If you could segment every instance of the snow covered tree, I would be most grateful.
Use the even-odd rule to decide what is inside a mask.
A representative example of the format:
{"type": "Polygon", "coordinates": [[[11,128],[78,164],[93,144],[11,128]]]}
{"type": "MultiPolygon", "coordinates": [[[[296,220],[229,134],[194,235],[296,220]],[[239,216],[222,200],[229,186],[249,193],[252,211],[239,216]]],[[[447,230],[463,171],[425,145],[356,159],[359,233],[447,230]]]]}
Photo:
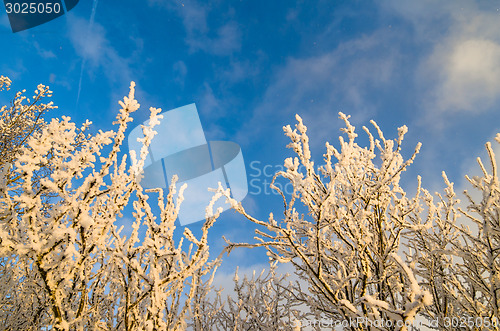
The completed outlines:
{"type": "MultiPolygon", "coordinates": [[[[0,167],[6,163],[10,163],[17,157],[29,138],[35,133],[39,132],[46,124],[42,117],[48,110],[56,108],[51,102],[47,103],[42,102],[45,97],[50,97],[52,94],[48,87],[40,84],[35,91],[35,95],[30,99],[23,95],[24,91],[17,92],[10,106],[5,105],[0,110],[0,167]]],[[[9,90],[12,82],[8,77],[0,76],[0,91],[9,90]]]]}
{"type": "Polygon", "coordinates": [[[459,271],[457,263],[460,251],[455,249],[460,246],[460,231],[457,225],[457,221],[460,216],[458,208],[459,200],[451,182],[443,171],[443,176],[446,187],[445,194],[436,193],[437,203],[429,192],[419,186],[418,190],[422,203],[415,211],[411,217],[415,224],[427,223],[427,227],[422,227],[406,234],[406,240],[405,244],[408,248],[405,253],[410,263],[416,270],[416,274],[421,283],[432,295],[432,304],[426,307],[421,313],[427,319],[429,327],[436,328],[440,330],[454,330],[450,322],[454,319],[459,320],[463,315],[452,289],[452,283],[459,271]]]}
{"type": "MultiPolygon", "coordinates": [[[[236,247],[265,247],[272,262],[292,263],[300,280],[287,286],[287,291],[294,294],[292,302],[306,304],[309,310],[305,316],[314,320],[349,321],[348,327],[353,330],[406,330],[418,315],[425,319],[427,327],[440,330],[499,330],[500,284],[500,189],[496,159],[490,143],[486,144],[492,172],[487,171],[480,158],[477,160],[484,176],[466,178],[482,196],[477,202],[468,192],[464,192],[469,201],[467,210],[463,210],[452,183],[443,171],[445,187],[444,194],[431,194],[421,186],[420,176],[415,196],[409,197],[400,185],[400,176],[413,161],[420,148],[420,143],[406,162],[401,155],[401,145],[408,128],[404,126],[398,129],[398,139],[387,140],[376,123],[371,121],[378,134],[377,140],[365,126],[370,143],[369,147],[361,147],[356,142],[357,135],[347,116],[340,114],[346,125],[347,141],[340,137],[340,151],[326,143],[325,165],[316,168],[311,158],[306,127],[299,116],[295,131],[288,126],[283,129],[292,142],[289,146],[298,156],[286,159],[284,165],[287,170],[276,173],[271,186],[281,194],[284,204],[283,217],[278,222],[272,213],[266,222],[250,216],[241,204],[231,198],[228,191],[219,188],[236,210],[258,226],[256,231],[258,243],[228,243],[229,251],[236,247]],[[289,180],[295,190],[288,198],[274,182],[279,178],[289,180]]],[[[495,139],[500,143],[500,133],[495,139]]]]}
{"type": "MultiPolygon", "coordinates": [[[[5,168],[2,178],[7,184],[21,179],[21,176],[14,176],[14,172],[6,170],[14,166],[14,162],[26,146],[29,138],[40,132],[42,128],[46,126],[43,116],[47,111],[56,108],[52,102],[44,103],[44,99],[52,96],[52,91],[46,86],[39,84],[32,98],[28,98],[24,95],[25,90],[17,92],[9,106],[4,106],[0,108],[0,171],[5,168]]],[[[49,167],[41,167],[34,172],[32,179],[33,185],[38,185],[41,178],[48,176],[50,169],[49,167]]],[[[8,77],[0,76],[0,91],[9,90],[12,82],[8,77]]],[[[49,197],[45,193],[42,198],[49,197]]]]}
{"type": "MultiPolygon", "coordinates": [[[[283,217],[260,220],[248,214],[240,203],[231,198],[230,192],[220,187],[207,209],[207,218],[198,239],[185,227],[181,241],[174,240],[175,223],[183,197],[184,186],[177,189],[175,180],[165,193],[161,189],[143,190],[140,181],[149,146],[155,134],[154,127],[161,121],[160,109],[152,108],[149,125],[142,127],[144,135],[140,155],[131,154],[130,160],[120,154],[131,114],[139,108],[132,82],[129,95],[123,100],[115,123],[117,130],[88,135],[89,121],[78,128],[67,116],[46,123],[41,116],[55,106],[41,101],[52,94],[47,86],[39,85],[32,100],[18,92],[10,106],[0,109],[0,326],[7,330],[192,330],[253,330],[300,329],[307,324],[317,331],[337,321],[348,321],[347,328],[354,330],[407,330],[417,317],[425,318],[429,327],[440,330],[499,330],[500,298],[500,189],[497,164],[491,143],[485,144],[492,168],[489,172],[478,157],[483,176],[466,179],[482,195],[478,200],[467,192],[468,208],[462,209],[453,185],[444,172],[445,194],[431,194],[422,187],[420,176],[415,194],[410,197],[400,185],[401,176],[419,152],[420,144],[406,161],[401,154],[406,126],[399,128],[397,139],[387,139],[373,120],[377,138],[364,126],[370,145],[366,147],[358,146],[356,130],[346,115],[340,113],[347,139],[340,137],[340,149],[327,143],[323,166],[317,167],[312,160],[306,128],[298,115],[296,128],[283,128],[297,157],[285,159],[285,171],[277,172],[271,185],[281,195],[284,205],[283,217]],[[228,243],[228,252],[237,247],[265,247],[271,261],[269,273],[240,278],[237,270],[234,279],[234,295],[226,297],[212,286],[220,258],[209,260],[208,231],[219,215],[212,210],[216,200],[223,195],[239,213],[256,225],[257,243],[228,243]],[[293,265],[296,279],[277,274],[277,266],[284,263],[293,265]],[[124,215],[130,218],[131,233],[126,237],[116,223],[124,215]],[[279,189],[278,180],[289,180],[294,189],[291,196],[279,189]]],[[[10,79],[0,75],[0,92],[11,85],[10,79]]]]}
{"type": "Polygon", "coordinates": [[[290,281],[287,279],[288,275],[277,275],[276,270],[276,262],[270,265],[268,272],[263,271],[257,276],[255,270],[251,278],[244,275],[241,281],[237,268],[234,278],[234,292],[224,298],[222,294],[222,289],[217,291],[212,290],[212,294],[196,300],[195,305],[204,314],[197,314],[201,318],[193,320],[191,326],[196,330],[253,330],[270,331],[291,329],[295,321],[305,319],[307,314],[303,312],[305,306],[295,298],[295,294],[290,291],[290,281]]]}
{"type": "MultiPolygon", "coordinates": [[[[418,269],[417,273],[433,293],[434,303],[425,310],[424,315],[431,321],[435,321],[433,327],[443,330],[500,330],[500,280],[500,189],[495,155],[491,143],[487,142],[486,147],[491,167],[491,173],[487,170],[480,158],[476,159],[482,171],[482,176],[466,177],[472,188],[478,191],[480,198],[475,200],[469,192],[464,192],[469,204],[464,211],[460,206],[452,184],[443,172],[446,186],[444,197],[438,194],[439,202],[434,206],[431,195],[426,192],[428,216],[433,219],[433,225],[428,229],[415,232],[409,239],[409,244],[413,249],[412,260],[418,269]],[[458,217],[462,217],[460,225],[458,217]]],[[[495,140],[500,143],[500,133],[495,140]]]]}
{"type": "MultiPolygon", "coordinates": [[[[30,124],[34,129],[28,136],[18,135],[6,124],[4,131],[27,139],[11,145],[13,155],[3,167],[0,176],[0,323],[3,329],[16,330],[37,330],[43,328],[58,330],[183,330],[192,313],[191,306],[197,288],[210,285],[202,281],[203,277],[216,269],[218,260],[209,261],[208,242],[208,230],[218,216],[210,210],[200,238],[196,238],[187,228],[183,236],[190,242],[189,247],[174,241],[175,222],[182,199],[183,186],[177,193],[174,182],[165,198],[161,189],[148,191],[158,196],[156,213],[147,200],[151,197],[139,184],[147,149],[155,133],[152,128],[159,123],[161,109],[151,108],[150,126],[143,127],[144,136],[142,149],[139,158],[133,154],[129,166],[125,156],[118,157],[128,123],[132,121],[130,114],[139,108],[132,83],[129,95],[120,102],[121,107],[116,121],[117,131],[100,132],[95,135],[87,135],[88,121],[79,128],[65,116],[39,127],[35,118],[30,124]],[[115,224],[127,205],[133,206],[132,234],[127,238],[115,224]],[[50,169],[49,174],[36,180],[38,171],[44,168],[50,169]],[[145,236],[138,234],[141,227],[145,229],[145,236]]],[[[14,101],[15,114],[22,112],[29,119],[31,114],[14,101]]],[[[6,118],[2,123],[8,123],[11,112],[2,112],[6,118]]],[[[39,87],[39,94],[48,93],[48,88],[39,87]]]]}
{"type": "Polygon", "coordinates": [[[248,214],[240,204],[225,194],[236,210],[260,227],[256,231],[259,244],[229,244],[230,248],[237,246],[265,246],[272,261],[293,264],[302,283],[290,288],[296,299],[306,304],[318,318],[334,320],[354,320],[361,321],[352,328],[357,330],[374,329],[405,330],[419,311],[432,303],[432,294],[416,279],[414,266],[403,260],[398,253],[404,249],[404,235],[430,226],[431,220],[416,223],[414,216],[421,212],[419,191],[414,198],[409,198],[399,184],[401,175],[412,162],[419,150],[420,143],[413,154],[406,162],[401,155],[401,144],[408,128],[401,126],[397,140],[386,139],[376,123],[372,123],[378,133],[378,140],[364,127],[370,141],[370,147],[361,147],[355,141],[357,135],[347,116],[340,114],[346,125],[347,141],[340,137],[340,151],[326,143],[325,164],[317,169],[311,158],[307,130],[299,116],[295,131],[288,126],[284,128],[285,133],[291,140],[290,146],[298,157],[285,159],[285,171],[278,172],[274,177],[272,187],[281,194],[284,204],[284,215],[278,222],[272,213],[267,221],[261,221],[248,214]],[[283,177],[292,183],[295,192],[289,198],[274,184],[277,177],[283,177]],[[390,321],[392,325],[375,326],[377,321],[390,321]],[[380,162],[376,162],[376,154],[380,154],[380,162]]]}
{"type": "MultiPolygon", "coordinates": [[[[500,204],[500,186],[498,176],[498,169],[495,156],[490,142],[485,145],[491,166],[491,172],[487,171],[480,158],[477,159],[483,174],[481,177],[467,178],[471,185],[483,195],[478,202],[466,191],[465,193],[469,201],[467,212],[459,208],[459,210],[467,219],[476,226],[477,231],[473,231],[465,226],[460,227],[460,234],[463,240],[455,242],[454,248],[458,256],[462,260],[458,265],[459,272],[454,274],[452,278],[452,283],[455,288],[453,294],[457,297],[462,316],[475,318],[480,316],[496,323],[495,329],[500,329],[500,204]]],[[[500,134],[496,134],[496,141],[500,144],[500,134]]]]}

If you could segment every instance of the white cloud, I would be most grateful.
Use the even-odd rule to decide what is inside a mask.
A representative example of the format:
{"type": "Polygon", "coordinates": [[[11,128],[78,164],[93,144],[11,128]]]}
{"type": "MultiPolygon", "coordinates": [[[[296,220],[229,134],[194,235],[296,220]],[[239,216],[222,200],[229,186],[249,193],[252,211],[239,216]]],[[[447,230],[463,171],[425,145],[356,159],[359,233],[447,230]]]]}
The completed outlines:
{"type": "Polygon", "coordinates": [[[500,27],[498,3],[484,1],[480,2],[463,0],[447,1],[424,0],[420,1],[402,0],[379,1],[385,17],[398,23],[396,25],[404,34],[414,51],[411,72],[415,74],[408,77],[415,89],[407,94],[415,99],[415,113],[410,119],[410,135],[423,142],[422,152],[417,158],[415,165],[423,176],[425,187],[442,192],[441,170],[446,170],[450,180],[456,182],[457,193],[465,188],[463,176],[478,168],[475,159],[476,153],[484,148],[484,142],[493,134],[498,118],[498,109],[500,103],[500,27]]]}
{"type": "MultiPolygon", "coordinates": [[[[411,36],[416,44],[424,48],[420,50],[423,55],[416,79],[417,86],[421,94],[421,98],[424,108],[428,110],[430,116],[434,118],[436,113],[445,115],[451,112],[464,112],[477,113],[492,110],[494,105],[500,100],[500,42],[498,12],[494,4],[483,4],[467,1],[439,2],[438,1],[425,0],[421,1],[391,1],[380,4],[389,12],[410,23],[415,32],[411,36]],[[430,46],[430,53],[426,50],[430,46]]],[[[441,121],[435,121],[434,125],[439,125],[441,121]]]]}
{"type": "Polygon", "coordinates": [[[442,111],[461,111],[480,112],[488,109],[500,98],[500,44],[492,40],[480,39],[469,39],[467,40],[460,40],[446,47],[437,47],[429,62],[430,68],[437,70],[439,77],[432,98],[435,104],[436,109],[442,111]]]}
{"type": "Polygon", "coordinates": [[[68,21],[68,28],[69,38],[74,48],[77,55],[88,60],[93,66],[99,66],[105,60],[105,56],[109,55],[112,50],[110,47],[105,35],[105,30],[103,26],[95,22],[90,29],[89,27],[89,23],[86,19],[73,15],[68,21]]]}
{"type": "Polygon", "coordinates": [[[33,44],[39,55],[44,59],[56,58],[56,56],[52,51],[43,49],[44,48],[40,47],[39,43],[35,41],[33,44]]]}

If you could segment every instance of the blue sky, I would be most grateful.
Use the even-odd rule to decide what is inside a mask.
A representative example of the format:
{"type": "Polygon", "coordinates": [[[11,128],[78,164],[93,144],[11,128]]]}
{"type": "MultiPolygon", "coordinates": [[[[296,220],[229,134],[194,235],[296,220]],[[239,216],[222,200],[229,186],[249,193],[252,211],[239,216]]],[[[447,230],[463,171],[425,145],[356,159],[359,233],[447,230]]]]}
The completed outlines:
{"type": "MultiPolygon", "coordinates": [[[[82,0],[72,11],[56,20],[23,32],[12,34],[6,13],[0,13],[0,35],[3,50],[0,54],[0,73],[14,80],[13,89],[34,89],[38,83],[48,84],[54,92],[54,101],[59,107],[52,116],[68,115],[78,124],[90,118],[94,129],[109,130],[118,109],[117,101],[127,94],[131,79],[137,83],[137,98],[143,108],[135,115],[137,123],[147,120],[150,105],[167,110],[196,102],[207,140],[228,140],[240,144],[250,178],[266,165],[277,167],[291,153],[285,147],[288,142],[282,131],[283,125],[295,123],[294,114],[300,114],[308,127],[314,156],[319,164],[326,140],[336,145],[342,124],[337,115],[339,111],[352,115],[352,121],[359,129],[373,119],[380,125],[387,137],[395,137],[399,126],[405,124],[409,127],[404,154],[409,156],[419,141],[423,143],[421,154],[403,178],[411,193],[418,174],[423,176],[424,185],[434,191],[442,188],[441,171],[445,170],[459,188],[464,187],[463,176],[474,168],[474,157],[483,154],[485,142],[492,139],[500,129],[500,1],[419,1],[399,0],[377,1],[217,1],[211,2],[150,0],[141,2],[124,0],[119,2],[82,0]],[[96,9],[92,24],[91,17],[93,5],[96,9]]],[[[213,231],[214,251],[221,247],[220,234],[236,241],[251,241],[253,226],[231,211],[223,214],[213,231]]],[[[279,211],[282,205],[277,195],[248,194],[243,203],[257,217],[266,218],[269,211],[279,211]]],[[[225,265],[230,269],[236,264],[262,263],[262,251],[239,251],[225,265]]],[[[259,176],[261,184],[267,176],[259,176]]]]}

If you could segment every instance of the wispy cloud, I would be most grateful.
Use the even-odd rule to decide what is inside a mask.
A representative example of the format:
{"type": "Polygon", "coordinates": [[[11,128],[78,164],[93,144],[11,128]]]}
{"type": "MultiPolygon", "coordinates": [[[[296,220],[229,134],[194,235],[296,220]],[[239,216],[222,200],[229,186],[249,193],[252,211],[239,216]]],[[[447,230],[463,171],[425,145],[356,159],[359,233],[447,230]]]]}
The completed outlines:
{"type": "Polygon", "coordinates": [[[8,31],[11,32],[11,29],[8,17],[7,15],[0,15],[0,26],[2,29],[0,31],[5,30],[6,33],[8,31]]]}
{"type": "Polygon", "coordinates": [[[136,44],[137,48],[131,53],[129,57],[124,57],[120,55],[108,38],[104,26],[95,21],[91,24],[85,19],[69,12],[68,27],[68,36],[76,54],[82,59],[79,76],[79,82],[77,94],[77,105],[85,86],[85,78],[89,77],[94,80],[98,74],[100,79],[106,78],[113,89],[110,89],[110,100],[120,99],[123,92],[127,90],[127,87],[133,77],[131,67],[141,47],[141,40],[129,39],[136,44]]]}
{"type": "Polygon", "coordinates": [[[204,84],[204,89],[203,93],[201,97],[201,103],[203,106],[204,112],[210,114],[214,118],[219,118],[223,116],[225,112],[221,107],[221,102],[214,94],[212,87],[207,83],[204,84]]]}
{"type": "Polygon", "coordinates": [[[476,39],[459,40],[447,47],[438,47],[432,57],[430,65],[434,68],[439,67],[439,76],[438,83],[432,97],[437,109],[441,111],[465,111],[477,113],[487,110],[500,99],[500,44],[492,40],[480,39],[481,35],[476,39]]]}
{"type": "MultiPolygon", "coordinates": [[[[421,45],[423,55],[416,82],[419,86],[424,107],[430,111],[429,116],[435,116],[437,112],[447,115],[451,112],[463,112],[478,113],[490,110],[500,99],[500,36],[497,32],[500,28],[499,11],[491,6],[482,7],[476,2],[464,1],[442,2],[424,0],[422,1],[389,1],[382,4],[385,9],[410,23],[413,28],[413,33],[412,37],[417,45],[421,45]]],[[[440,125],[438,120],[434,125],[440,125]]]]}
{"type": "Polygon", "coordinates": [[[350,41],[342,43],[335,49],[309,57],[301,58],[289,58],[284,65],[275,73],[261,103],[257,107],[252,118],[247,127],[242,130],[247,138],[269,129],[268,124],[279,125],[271,130],[281,135],[280,126],[296,122],[293,115],[298,114],[302,116],[306,124],[315,134],[311,136],[313,144],[324,146],[324,142],[332,137],[332,127],[336,127],[337,113],[341,111],[355,114],[354,122],[364,122],[372,118],[377,112],[377,106],[373,96],[378,91],[386,89],[390,86],[395,70],[395,64],[398,60],[398,52],[388,47],[389,40],[383,31],[379,31],[370,36],[366,36],[350,41]],[[249,130],[252,134],[248,135],[249,130]]]}
{"type": "Polygon", "coordinates": [[[419,174],[423,174],[424,185],[438,190],[442,185],[441,171],[446,170],[450,179],[458,183],[462,183],[464,174],[475,167],[475,153],[484,148],[484,144],[498,127],[498,108],[500,104],[500,38],[498,32],[500,25],[498,8],[493,2],[451,1],[441,1],[425,0],[420,1],[390,0],[380,2],[384,15],[398,23],[414,51],[412,74],[407,79],[412,82],[415,90],[407,95],[414,98],[414,111],[409,136],[423,143],[423,148],[414,166],[419,168],[419,174]]]}
{"type": "Polygon", "coordinates": [[[230,22],[216,29],[215,36],[212,37],[206,34],[190,33],[187,38],[187,42],[193,52],[200,50],[216,55],[229,55],[234,52],[239,51],[241,47],[241,34],[236,22],[230,22]]]}
{"type": "Polygon", "coordinates": [[[186,76],[188,71],[187,68],[186,64],[182,61],[178,61],[173,64],[172,69],[173,69],[174,81],[182,87],[184,87],[186,76]]]}
{"type": "MultiPolygon", "coordinates": [[[[88,53],[85,52],[82,61],[80,75],[79,84],[78,86],[77,99],[76,103],[78,107],[78,105],[81,91],[83,75],[88,53]]],[[[88,31],[89,31],[89,35],[87,35],[87,40],[90,36],[89,37],[91,29],[92,30],[94,23],[98,0],[94,0],[93,3],[91,15],[89,22],[88,31]]]]}
{"type": "Polygon", "coordinates": [[[34,46],[37,52],[43,59],[47,59],[56,58],[56,56],[52,51],[44,49],[41,47],[40,47],[39,43],[35,41],[34,43],[33,41],[33,46],[34,46]]]}
{"type": "Polygon", "coordinates": [[[150,5],[166,8],[177,13],[182,20],[186,33],[185,41],[191,52],[202,51],[214,55],[226,56],[238,51],[241,49],[241,32],[239,26],[235,21],[230,19],[223,24],[209,24],[208,18],[212,10],[211,7],[204,3],[195,1],[180,1],[175,3],[155,0],[148,0],[150,5]]]}

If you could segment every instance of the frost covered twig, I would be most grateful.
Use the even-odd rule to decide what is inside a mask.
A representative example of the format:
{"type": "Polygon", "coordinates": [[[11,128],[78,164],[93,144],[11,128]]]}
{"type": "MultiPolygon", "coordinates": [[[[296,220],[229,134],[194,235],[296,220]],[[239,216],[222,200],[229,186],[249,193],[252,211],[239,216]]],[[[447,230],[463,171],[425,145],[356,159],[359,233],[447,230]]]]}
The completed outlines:
{"type": "MultiPolygon", "coordinates": [[[[187,231],[184,236],[186,241],[174,242],[175,223],[182,198],[183,187],[177,192],[174,179],[165,198],[161,189],[145,192],[138,181],[147,153],[143,153],[128,166],[126,156],[119,157],[128,123],[132,121],[130,114],[139,108],[132,83],[129,95],[120,102],[121,108],[114,123],[118,130],[86,135],[90,121],[78,128],[67,116],[44,124],[20,144],[10,167],[3,167],[0,191],[0,318],[3,328],[15,330],[48,328],[56,330],[96,329],[117,330],[182,330],[186,327],[196,292],[209,285],[203,277],[216,269],[219,260],[209,261],[208,230],[216,218],[209,219],[203,228],[201,237],[197,238],[187,231]],[[126,238],[117,227],[116,222],[128,205],[134,208],[131,234],[126,238]],[[158,195],[158,214],[148,201],[154,194],[158,195]],[[48,175],[40,178],[36,174],[43,168],[51,169],[48,175]],[[144,239],[139,231],[141,227],[145,229],[144,239]],[[6,172],[14,180],[5,180],[6,172]]],[[[152,108],[150,126],[145,127],[144,151],[153,138],[159,110],[152,108]]],[[[22,97],[18,95],[13,108],[21,104],[22,97]]],[[[39,87],[39,96],[49,92],[43,87],[39,87]]]]}

